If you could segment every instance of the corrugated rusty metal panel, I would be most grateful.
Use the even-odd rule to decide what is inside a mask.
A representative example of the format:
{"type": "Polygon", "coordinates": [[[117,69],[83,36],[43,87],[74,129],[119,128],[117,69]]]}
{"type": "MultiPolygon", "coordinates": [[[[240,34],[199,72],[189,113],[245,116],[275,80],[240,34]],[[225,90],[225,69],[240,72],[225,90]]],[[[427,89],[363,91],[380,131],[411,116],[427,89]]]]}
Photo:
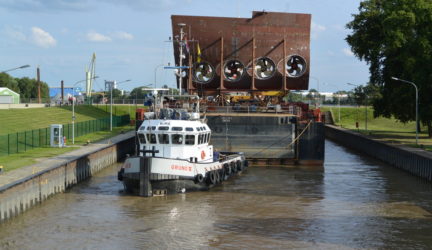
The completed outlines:
{"type": "MultiPolygon", "coordinates": [[[[201,50],[201,60],[213,66],[216,74],[212,80],[205,84],[193,80],[192,89],[205,90],[215,90],[219,88],[223,91],[252,91],[252,74],[245,73],[238,81],[230,82],[224,77],[222,82],[224,86],[220,87],[222,68],[229,60],[237,60],[252,69],[253,53],[256,59],[262,57],[268,57],[273,61],[278,69],[271,78],[264,80],[255,77],[254,83],[256,90],[303,90],[308,89],[310,62],[310,32],[311,14],[280,13],[274,12],[253,12],[252,18],[236,18],[193,16],[182,16],[172,15],[173,38],[179,35],[180,29],[178,23],[187,24],[184,28],[190,50],[187,56],[191,56],[194,64],[197,60],[197,49],[198,43],[201,50]],[[284,82],[284,39],[286,47],[286,57],[293,55],[298,55],[305,59],[307,66],[305,72],[299,77],[291,77],[287,75],[284,82]],[[222,66],[220,58],[222,54],[224,59],[222,66]],[[255,52],[252,46],[255,37],[255,52]],[[221,47],[223,47],[223,53],[221,53],[221,47]],[[223,37],[223,46],[221,43],[223,37]]],[[[174,49],[175,63],[179,64],[179,54],[178,43],[174,43],[174,49]]],[[[187,86],[187,77],[183,82],[183,89],[187,86]]],[[[188,61],[187,57],[184,62],[188,61]]]]}

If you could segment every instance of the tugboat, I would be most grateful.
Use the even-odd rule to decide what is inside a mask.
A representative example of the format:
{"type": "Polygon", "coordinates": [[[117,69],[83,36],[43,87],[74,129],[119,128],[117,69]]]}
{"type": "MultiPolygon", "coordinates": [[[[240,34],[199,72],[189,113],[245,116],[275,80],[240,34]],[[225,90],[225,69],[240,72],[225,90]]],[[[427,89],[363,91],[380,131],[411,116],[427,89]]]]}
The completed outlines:
{"type": "MultiPolygon", "coordinates": [[[[182,98],[189,98],[189,101],[180,106],[189,105],[192,99],[192,109],[178,108],[169,108],[166,101],[160,107],[159,112],[144,112],[144,120],[138,129],[137,134],[139,146],[139,156],[128,157],[118,173],[118,179],[123,182],[127,192],[138,193],[142,196],[160,195],[197,190],[206,190],[226,180],[232,176],[241,173],[248,165],[242,152],[215,152],[213,146],[209,144],[211,139],[211,131],[204,119],[200,119],[198,96],[183,95],[182,98]]],[[[173,96],[163,96],[161,100],[173,100],[173,96]]],[[[178,107],[180,103],[174,103],[178,107]]]]}

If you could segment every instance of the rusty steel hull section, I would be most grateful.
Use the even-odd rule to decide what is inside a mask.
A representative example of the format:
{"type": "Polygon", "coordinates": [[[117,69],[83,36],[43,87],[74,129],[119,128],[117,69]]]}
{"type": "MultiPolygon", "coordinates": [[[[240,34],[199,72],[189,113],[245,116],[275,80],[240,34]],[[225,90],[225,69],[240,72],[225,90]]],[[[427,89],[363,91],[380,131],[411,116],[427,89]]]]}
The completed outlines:
{"type": "Polygon", "coordinates": [[[172,25],[174,41],[174,53],[176,65],[179,65],[179,46],[178,39],[180,31],[179,23],[186,24],[183,28],[185,35],[184,45],[185,57],[181,64],[191,66],[183,80],[182,88],[196,93],[216,91],[220,92],[280,90],[304,90],[308,89],[310,63],[310,32],[311,14],[302,14],[267,12],[253,12],[252,18],[236,18],[172,15],[172,25]],[[195,77],[193,70],[199,62],[208,64],[213,75],[204,83],[195,77]],[[225,73],[230,72],[227,67],[239,65],[235,75],[231,78],[225,73]],[[297,63],[303,64],[301,73],[290,67],[297,67],[297,63]],[[267,74],[260,75],[257,70],[267,69],[267,74]],[[304,61],[294,61],[293,56],[297,56],[304,61]],[[293,72],[298,73],[297,75],[289,75],[293,72]],[[295,64],[286,65],[290,62],[295,64]],[[260,61],[260,57],[265,59],[260,61]]]}

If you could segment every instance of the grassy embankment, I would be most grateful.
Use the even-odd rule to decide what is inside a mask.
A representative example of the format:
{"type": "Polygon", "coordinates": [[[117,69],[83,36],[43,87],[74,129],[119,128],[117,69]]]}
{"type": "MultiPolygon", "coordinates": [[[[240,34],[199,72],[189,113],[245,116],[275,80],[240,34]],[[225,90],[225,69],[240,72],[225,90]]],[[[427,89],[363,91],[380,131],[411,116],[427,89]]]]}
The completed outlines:
{"type": "MultiPolygon", "coordinates": [[[[0,117],[2,117],[0,123],[0,135],[48,127],[52,124],[63,124],[70,123],[72,114],[70,105],[65,107],[36,108],[26,109],[20,109],[0,110],[0,117]]],[[[101,131],[84,135],[80,137],[76,137],[74,146],[69,140],[68,147],[62,148],[57,148],[43,147],[34,149],[21,153],[0,157],[0,165],[3,166],[5,171],[9,171],[20,167],[30,165],[47,158],[71,151],[86,144],[88,141],[93,142],[111,137],[116,135],[123,131],[129,131],[135,127],[127,125],[122,127],[113,128],[113,131],[101,131]]],[[[84,106],[75,106],[76,118],[76,122],[80,122],[90,120],[103,118],[110,115],[100,107],[84,106]]],[[[115,106],[116,114],[121,115],[132,113],[134,118],[135,106],[127,107],[129,106],[115,106]]]]}
{"type": "MultiPolygon", "coordinates": [[[[367,132],[365,129],[365,107],[363,106],[359,108],[355,107],[340,107],[340,123],[339,120],[339,108],[337,107],[322,107],[321,111],[331,111],[334,119],[335,125],[341,126],[348,129],[372,136],[377,139],[392,143],[402,144],[407,146],[416,147],[415,142],[415,122],[402,123],[393,118],[385,118],[381,117],[375,118],[373,116],[373,108],[368,106],[367,127],[367,132]],[[356,121],[359,125],[359,128],[356,128],[356,121]]],[[[422,126],[419,135],[419,146],[423,147],[427,150],[432,151],[432,139],[428,137],[427,128],[422,126]]]]}
{"type": "MultiPolygon", "coordinates": [[[[136,105],[132,104],[128,105],[127,104],[123,105],[113,105],[113,114],[116,115],[124,115],[129,114],[132,120],[136,119],[135,118],[135,110],[140,108],[144,108],[146,110],[147,108],[142,105],[136,105]]],[[[110,105],[108,104],[96,104],[93,106],[108,113],[110,112],[110,105]]]]}

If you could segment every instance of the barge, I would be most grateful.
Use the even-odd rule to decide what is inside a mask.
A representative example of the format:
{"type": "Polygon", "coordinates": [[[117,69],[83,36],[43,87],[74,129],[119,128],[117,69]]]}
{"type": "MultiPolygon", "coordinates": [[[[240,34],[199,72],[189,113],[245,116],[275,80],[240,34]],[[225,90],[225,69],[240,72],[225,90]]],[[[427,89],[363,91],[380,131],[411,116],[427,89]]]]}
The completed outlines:
{"type": "Polygon", "coordinates": [[[305,90],[309,89],[310,59],[310,38],[311,14],[253,11],[251,17],[245,18],[171,15],[175,64],[179,67],[177,71],[177,87],[182,91],[200,96],[201,106],[201,113],[207,117],[207,123],[213,132],[212,142],[215,148],[224,151],[242,151],[252,165],[322,165],[324,160],[324,125],[321,121],[319,105],[315,105],[315,111],[306,103],[290,102],[288,96],[291,91],[305,90]]]}

